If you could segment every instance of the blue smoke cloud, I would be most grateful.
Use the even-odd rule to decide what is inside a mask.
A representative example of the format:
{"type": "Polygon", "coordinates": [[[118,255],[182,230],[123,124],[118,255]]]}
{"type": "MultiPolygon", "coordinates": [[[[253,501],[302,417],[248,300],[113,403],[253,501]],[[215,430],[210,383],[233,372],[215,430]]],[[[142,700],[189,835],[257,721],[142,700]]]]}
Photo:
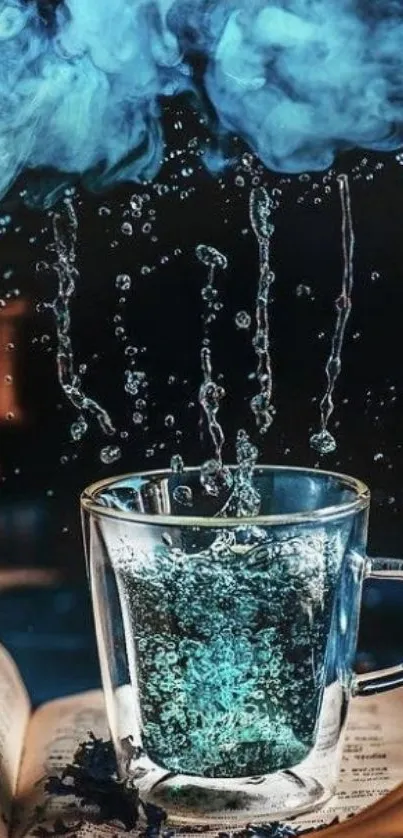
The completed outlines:
{"type": "Polygon", "coordinates": [[[253,0],[63,0],[41,15],[41,0],[0,0],[0,196],[4,196],[23,169],[54,169],[65,174],[91,174],[93,184],[100,188],[123,180],[151,179],[158,171],[163,159],[164,141],[161,115],[164,99],[188,92],[214,112],[217,133],[240,136],[271,170],[290,172],[326,169],[340,150],[355,147],[386,151],[403,145],[403,3],[398,0],[253,0]]]}

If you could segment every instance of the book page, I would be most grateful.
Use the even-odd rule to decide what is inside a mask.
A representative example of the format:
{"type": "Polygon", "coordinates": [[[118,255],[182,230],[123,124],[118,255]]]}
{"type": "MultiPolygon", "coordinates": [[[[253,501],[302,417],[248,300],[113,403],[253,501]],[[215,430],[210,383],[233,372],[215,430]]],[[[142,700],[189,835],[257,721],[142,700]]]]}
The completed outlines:
{"type": "MultiPolygon", "coordinates": [[[[34,716],[29,728],[26,751],[17,792],[18,820],[12,837],[37,834],[39,820],[44,824],[42,807],[46,799],[46,822],[50,826],[59,817],[61,830],[73,827],[76,838],[107,838],[112,835],[121,838],[125,833],[120,831],[115,822],[94,823],[93,815],[97,806],[83,810],[73,795],[62,796],[45,794],[43,778],[61,774],[66,765],[71,764],[79,742],[88,741],[90,730],[97,737],[109,739],[101,690],[83,694],[84,695],[52,702],[39,710],[34,716]]],[[[372,803],[403,781],[403,689],[372,698],[358,698],[352,701],[348,725],[338,794],[319,811],[297,818],[293,823],[294,828],[308,829],[332,822],[336,817],[343,820],[372,803]]],[[[212,838],[218,831],[213,828],[205,832],[212,838]]],[[[180,835],[185,838],[188,833],[182,828],[180,835]]],[[[198,838],[202,838],[204,830],[198,829],[198,838]]],[[[235,838],[238,831],[232,827],[231,831],[235,838]]],[[[220,832],[225,828],[221,823],[220,832]]]]}
{"type": "Polygon", "coordinates": [[[59,817],[70,823],[78,821],[83,815],[77,815],[77,808],[74,804],[74,796],[59,797],[47,794],[45,790],[46,780],[50,777],[60,775],[65,767],[72,762],[79,744],[88,740],[90,732],[96,736],[108,740],[109,736],[102,690],[95,690],[71,697],[56,700],[44,705],[35,712],[29,724],[21,769],[18,782],[13,821],[12,836],[29,834],[41,820],[44,805],[46,804],[46,817],[49,823],[59,817]]]}
{"type": "Polygon", "coordinates": [[[16,787],[24,741],[30,714],[30,704],[27,692],[14,662],[6,650],[0,645],[0,838],[8,834],[12,805],[16,787]]]}
{"type": "Polygon", "coordinates": [[[324,823],[329,823],[336,818],[343,820],[373,803],[403,781],[403,689],[401,688],[381,695],[370,697],[356,698],[351,701],[340,775],[338,794],[320,810],[298,818],[295,822],[305,828],[318,826],[324,823]]]}

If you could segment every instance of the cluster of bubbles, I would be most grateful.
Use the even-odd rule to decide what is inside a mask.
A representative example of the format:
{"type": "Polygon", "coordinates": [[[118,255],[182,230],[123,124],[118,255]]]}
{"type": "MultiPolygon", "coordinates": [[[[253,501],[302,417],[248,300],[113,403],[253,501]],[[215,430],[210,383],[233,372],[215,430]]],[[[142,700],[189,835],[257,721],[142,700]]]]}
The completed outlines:
{"type": "MultiPolygon", "coordinates": [[[[325,655],[333,608],[335,586],[345,548],[345,533],[317,528],[298,533],[290,529],[274,531],[242,526],[210,532],[192,530],[192,548],[187,550],[174,546],[170,533],[163,536],[161,545],[150,547],[147,556],[127,547],[115,549],[114,560],[130,642],[136,648],[128,652],[136,671],[130,675],[137,686],[143,724],[143,746],[148,756],[158,765],[171,771],[215,777],[255,776],[290,767],[305,758],[314,744],[323,691],[326,683],[325,655]]],[[[181,494],[186,499],[186,486],[181,486],[181,494]]],[[[176,459],[175,469],[184,466],[176,459]]]]}

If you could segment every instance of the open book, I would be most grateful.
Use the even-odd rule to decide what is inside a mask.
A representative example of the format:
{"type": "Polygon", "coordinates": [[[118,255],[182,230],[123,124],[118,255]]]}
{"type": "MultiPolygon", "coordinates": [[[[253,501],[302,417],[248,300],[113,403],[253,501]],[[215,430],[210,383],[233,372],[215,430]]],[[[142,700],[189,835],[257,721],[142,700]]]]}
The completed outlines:
{"type": "MultiPolygon", "coordinates": [[[[28,696],[16,666],[7,652],[0,646],[0,838],[17,838],[24,835],[45,838],[50,835],[93,836],[120,838],[130,832],[130,823],[120,820],[118,815],[108,821],[99,817],[96,805],[77,796],[74,784],[74,771],[63,775],[64,768],[73,765],[78,746],[90,738],[90,732],[99,739],[108,740],[109,736],[102,694],[99,690],[52,701],[32,713],[28,696]]],[[[338,819],[344,820],[386,794],[403,780],[403,689],[374,698],[352,700],[338,796],[319,811],[299,818],[291,827],[304,831],[338,819]]],[[[136,825],[143,835],[155,836],[155,831],[136,825]]],[[[403,806],[402,802],[402,832],[392,832],[403,837],[403,806]]],[[[361,834],[372,836],[370,829],[361,834]]],[[[182,838],[187,832],[180,829],[182,838]]],[[[278,832],[283,835],[296,833],[278,832]]]]}

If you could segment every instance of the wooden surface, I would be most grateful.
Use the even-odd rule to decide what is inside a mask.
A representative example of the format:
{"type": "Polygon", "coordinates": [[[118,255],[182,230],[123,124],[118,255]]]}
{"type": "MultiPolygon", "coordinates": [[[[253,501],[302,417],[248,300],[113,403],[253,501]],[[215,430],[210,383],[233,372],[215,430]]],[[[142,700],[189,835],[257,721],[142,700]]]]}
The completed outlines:
{"type": "Polygon", "coordinates": [[[330,827],[319,833],[326,838],[360,838],[403,838],[403,782],[384,797],[350,819],[338,825],[330,827]]]}

